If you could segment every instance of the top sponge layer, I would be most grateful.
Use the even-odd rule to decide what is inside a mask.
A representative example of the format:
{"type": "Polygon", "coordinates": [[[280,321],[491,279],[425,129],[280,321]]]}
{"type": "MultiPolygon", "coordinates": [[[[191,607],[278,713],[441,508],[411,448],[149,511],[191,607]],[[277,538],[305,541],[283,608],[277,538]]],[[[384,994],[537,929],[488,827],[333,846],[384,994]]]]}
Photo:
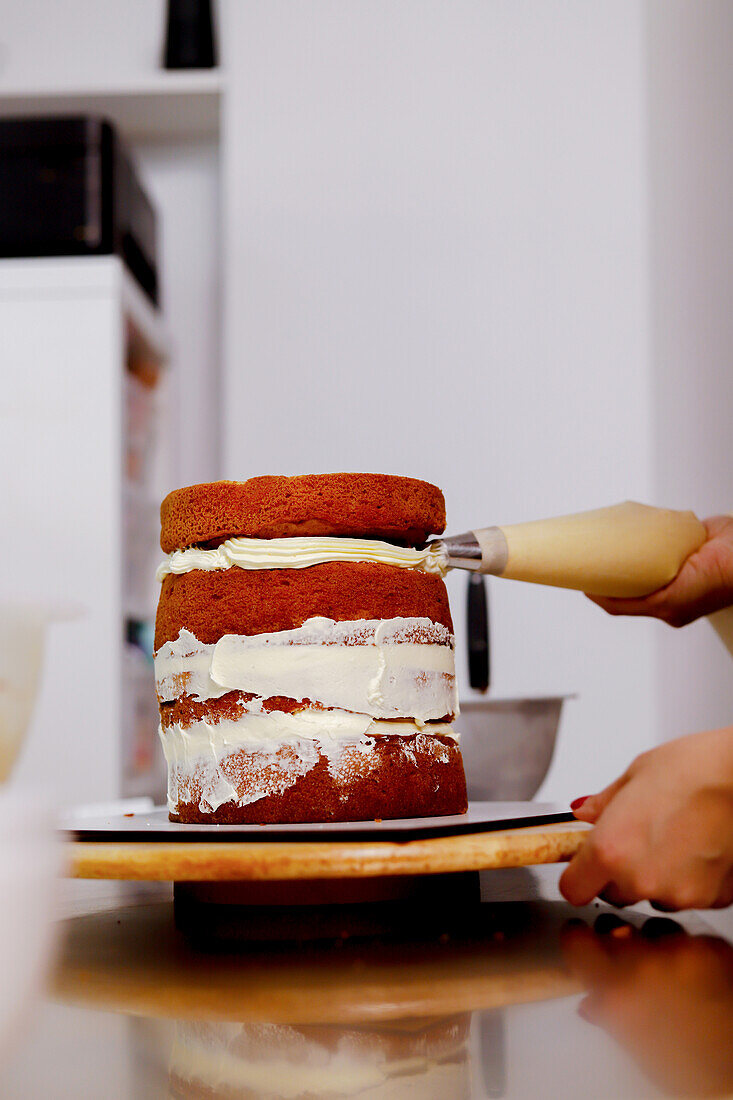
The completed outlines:
{"type": "Polygon", "coordinates": [[[231,537],[270,538],[308,536],[334,536],[391,540],[407,545],[422,545],[431,534],[441,534],[445,527],[445,505],[442,490],[431,484],[417,479],[383,474],[336,473],[332,474],[287,476],[271,475],[255,477],[243,482],[223,481],[190,486],[170,492],[161,505],[161,547],[166,553],[200,544],[214,546],[231,537]]]}

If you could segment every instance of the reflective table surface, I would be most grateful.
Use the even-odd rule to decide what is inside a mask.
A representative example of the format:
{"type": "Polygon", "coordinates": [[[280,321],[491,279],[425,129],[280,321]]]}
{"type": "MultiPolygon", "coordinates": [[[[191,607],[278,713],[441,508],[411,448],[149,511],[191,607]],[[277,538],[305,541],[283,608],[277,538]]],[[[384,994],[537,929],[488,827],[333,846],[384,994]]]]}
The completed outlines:
{"type": "Polygon", "coordinates": [[[54,971],[11,1047],[0,1054],[0,1095],[6,1100],[202,1098],[209,1100],[312,1100],[323,1098],[454,1100],[490,1097],[588,1099],[733,1095],[733,913],[663,917],[642,906],[619,914],[600,904],[575,911],[558,899],[558,867],[443,878],[418,900],[333,906],[248,906],[221,904],[222,899],[179,897],[175,907],[167,887],[140,896],[110,884],[70,883],[54,971]]]}

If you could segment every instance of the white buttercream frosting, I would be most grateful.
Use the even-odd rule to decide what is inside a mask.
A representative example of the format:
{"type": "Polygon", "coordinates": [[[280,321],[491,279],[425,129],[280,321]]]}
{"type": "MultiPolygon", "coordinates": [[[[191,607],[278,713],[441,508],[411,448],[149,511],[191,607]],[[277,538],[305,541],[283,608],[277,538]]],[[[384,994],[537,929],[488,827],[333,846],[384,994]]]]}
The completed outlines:
{"type": "MultiPolygon", "coordinates": [[[[314,767],[322,755],[327,759],[329,772],[338,782],[344,782],[367,764],[376,738],[387,735],[416,738],[418,743],[429,734],[459,739],[451,724],[433,723],[427,728],[408,721],[395,722],[379,720],[343,711],[321,711],[306,709],[292,714],[276,711],[248,710],[235,720],[224,719],[218,722],[195,721],[185,726],[176,723],[159,731],[168,769],[168,805],[173,811],[178,803],[194,802],[204,812],[211,812],[230,800],[242,807],[270,794],[282,793],[314,767]]],[[[405,742],[405,753],[414,756],[413,750],[405,742]]]]}
{"type": "MultiPolygon", "coordinates": [[[[168,767],[168,805],[173,811],[178,803],[195,802],[202,812],[211,812],[230,800],[242,806],[274,793],[282,793],[314,767],[322,755],[327,759],[329,772],[342,783],[367,763],[376,738],[386,735],[417,738],[417,747],[427,743],[427,735],[438,735],[458,741],[458,735],[450,724],[433,722],[428,726],[411,721],[374,720],[370,716],[341,710],[324,711],[308,708],[292,713],[277,711],[266,712],[259,703],[251,702],[236,719],[202,720],[160,727],[159,734],[168,767]]],[[[444,753],[447,762],[449,751],[432,741],[433,753],[444,753]]],[[[404,752],[415,757],[410,744],[405,743],[404,752]]]]}
{"type": "Polygon", "coordinates": [[[162,646],[155,658],[157,692],[162,702],[170,701],[185,693],[200,701],[217,698],[235,689],[264,698],[279,696],[342,709],[379,719],[414,718],[423,723],[458,712],[452,633],[446,627],[421,617],[341,622],[314,616],[297,629],[249,636],[225,635],[217,643],[206,645],[188,631],[181,630],[177,639],[162,646]]]}
{"type": "Polygon", "coordinates": [[[448,564],[446,551],[439,545],[420,550],[408,547],[401,547],[377,540],[356,539],[324,536],[263,539],[231,538],[212,550],[194,548],[173,551],[157,568],[156,577],[160,582],[169,574],[180,574],[196,570],[213,571],[224,570],[234,566],[249,570],[282,569],[300,569],[328,562],[372,562],[443,575],[447,572],[448,564]]]}
{"type": "Polygon", "coordinates": [[[200,642],[193,633],[182,627],[176,640],[164,644],[154,656],[156,688],[160,702],[171,702],[185,693],[197,701],[204,701],[219,698],[231,689],[215,683],[211,676],[211,666],[215,645],[200,642]]]}

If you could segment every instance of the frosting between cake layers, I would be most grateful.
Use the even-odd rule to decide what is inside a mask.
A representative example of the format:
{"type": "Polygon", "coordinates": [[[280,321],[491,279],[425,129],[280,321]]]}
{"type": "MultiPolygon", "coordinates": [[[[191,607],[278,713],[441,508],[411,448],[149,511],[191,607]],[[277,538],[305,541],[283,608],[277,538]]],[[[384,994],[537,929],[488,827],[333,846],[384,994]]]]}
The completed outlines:
{"type": "Polygon", "coordinates": [[[229,691],[237,690],[265,698],[279,696],[343,709],[379,719],[412,718],[425,722],[458,712],[452,635],[445,626],[420,617],[340,622],[322,617],[311,617],[298,629],[253,635],[225,635],[217,643],[203,644],[191,632],[181,629],[177,639],[162,646],[155,657],[156,686],[161,702],[170,702],[184,693],[199,701],[219,698],[229,691]]]}
{"type": "Polygon", "coordinates": [[[447,554],[441,546],[433,546],[420,550],[409,547],[402,547],[378,540],[323,536],[262,539],[237,537],[226,540],[218,547],[208,550],[195,547],[174,551],[160,564],[156,572],[156,579],[162,582],[167,575],[185,573],[195,570],[213,571],[224,570],[234,566],[250,570],[279,569],[299,569],[330,562],[370,562],[443,575],[447,572],[447,554]]]}
{"type": "Polygon", "coordinates": [[[211,812],[231,800],[242,807],[269,795],[283,793],[317,764],[322,755],[326,758],[330,775],[344,782],[349,768],[349,756],[362,753],[369,756],[375,739],[381,736],[419,737],[427,734],[447,737],[456,742],[460,739],[449,723],[431,723],[429,727],[412,721],[373,720],[370,716],[341,710],[321,711],[309,708],[293,713],[277,711],[265,712],[259,703],[250,703],[247,710],[236,720],[223,719],[218,722],[199,720],[183,726],[179,722],[158,730],[168,769],[168,806],[173,812],[179,803],[195,802],[202,812],[211,812]],[[241,783],[241,762],[237,763],[237,754],[243,751],[249,756],[271,757],[272,767],[258,766],[259,781],[254,785],[249,777],[241,783]]]}

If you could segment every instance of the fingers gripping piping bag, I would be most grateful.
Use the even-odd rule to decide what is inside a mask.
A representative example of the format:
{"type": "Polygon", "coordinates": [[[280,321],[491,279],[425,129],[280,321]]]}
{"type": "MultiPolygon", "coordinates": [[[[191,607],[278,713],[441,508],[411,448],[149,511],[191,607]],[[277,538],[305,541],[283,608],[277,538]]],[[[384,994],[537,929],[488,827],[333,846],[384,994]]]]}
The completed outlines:
{"type": "Polygon", "coordinates": [[[640,597],[657,590],[673,579],[686,559],[706,541],[705,527],[692,513],[657,508],[633,502],[625,503],[581,513],[509,526],[484,528],[429,543],[426,551],[442,558],[446,568],[463,568],[508,578],[584,591],[597,596],[620,597],[640,597]]]}

